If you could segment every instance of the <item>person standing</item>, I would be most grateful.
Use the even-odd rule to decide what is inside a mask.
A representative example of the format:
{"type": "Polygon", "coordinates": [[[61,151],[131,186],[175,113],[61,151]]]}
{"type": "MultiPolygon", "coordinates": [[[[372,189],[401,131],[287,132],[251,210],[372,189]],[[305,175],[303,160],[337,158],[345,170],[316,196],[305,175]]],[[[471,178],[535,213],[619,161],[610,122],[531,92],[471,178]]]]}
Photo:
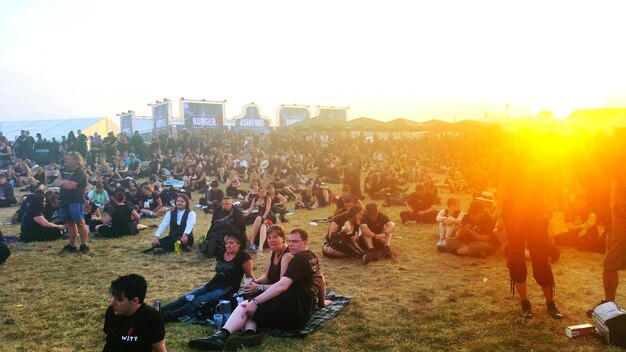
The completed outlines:
{"type": "MultiPolygon", "coordinates": [[[[616,294],[619,283],[619,275],[618,271],[626,269],[626,152],[621,152],[614,164],[615,168],[611,188],[611,196],[612,224],[607,233],[607,243],[605,257],[603,263],[603,271],[602,275],[604,292],[604,300],[600,301],[598,305],[607,302],[614,302],[616,298],[616,294]]],[[[589,310],[586,315],[590,316],[593,310],[589,310]]]]}
{"type": "Polygon", "coordinates": [[[112,296],[110,305],[106,311],[103,331],[106,336],[106,341],[102,352],[116,352],[120,351],[133,352],[166,352],[165,335],[165,327],[161,314],[145,304],[144,302],[147,291],[147,282],[142,276],[134,274],[119,277],[111,283],[109,291],[112,296]]]}
{"type": "Polygon", "coordinates": [[[59,197],[62,205],[59,213],[62,221],[66,223],[69,236],[69,242],[63,249],[64,252],[72,253],[77,251],[76,244],[76,237],[80,235],[80,253],[85,254],[89,253],[88,240],[88,229],[84,220],[84,197],[88,180],[88,176],[83,166],[84,161],[80,153],[76,152],[68,152],[66,156],[66,168],[62,171],[60,176],[51,184],[60,188],[60,193],[59,197]]]}
{"type": "Polygon", "coordinates": [[[550,245],[548,234],[548,220],[546,216],[554,204],[554,198],[552,192],[554,188],[550,178],[553,173],[548,168],[548,158],[535,149],[537,144],[541,145],[540,135],[530,135],[526,132],[522,132],[519,136],[517,148],[513,155],[503,160],[501,170],[497,196],[498,208],[501,215],[498,219],[495,230],[504,230],[508,239],[507,260],[513,295],[516,289],[520,297],[521,313],[522,318],[532,318],[532,307],[527,295],[526,279],[527,275],[525,248],[529,249],[535,281],[540,285],[544,295],[548,312],[551,317],[555,319],[563,318],[554,301],[554,292],[555,282],[549,261],[550,245]]]}

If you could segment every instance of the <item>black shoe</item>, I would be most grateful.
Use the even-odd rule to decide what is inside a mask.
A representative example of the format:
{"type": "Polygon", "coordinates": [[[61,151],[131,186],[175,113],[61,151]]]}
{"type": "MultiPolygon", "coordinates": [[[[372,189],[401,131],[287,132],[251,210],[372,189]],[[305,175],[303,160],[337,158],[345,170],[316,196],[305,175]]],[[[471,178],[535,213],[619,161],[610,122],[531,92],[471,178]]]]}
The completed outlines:
{"type": "Polygon", "coordinates": [[[192,349],[207,351],[223,351],[225,347],[225,343],[228,337],[227,333],[221,330],[214,334],[214,335],[203,338],[196,339],[188,341],[188,347],[192,349]]]}
{"type": "Polygon", "coordinates": [[[586,313],[587,317],[591,318],[592,316],[592,314],[595,308],[596,307],[602,304],[609,302],[610,301],[602,300],[600,302],[596,304],[593,308],[586,311],[586,313]]]}
{"type": "Polygon", "coordinates": [[[385,246],[383,249],[383,256],[388,259],[392,257],[392,253],[389,246],[385,246]]]}
{"type": "Polygon", "coordinates": [[[531,303],[527,300],[522,300],[521,303],[521,317],[525,319],[529,319],[533,317],[531,303]]]}
{"type": "Polygon", "coordinates": [[[88,246],[85,244],[81,244],[80,247],[80,252],[83,254],[88,254],[89,252],[89,246],[88,246]]]}
{"type": "Polygon", "coordinates": [[[244,347],[249,348],[261,345],[263,341],[263,335],[256,333],[242,333],[244,334],[239,334],[232,337],[226,341],[224,349],[226,351],[236,351],[244,347]]]}
{"type": "Polygon", "coordinates": [[[559,311],[554,301],[548,301],[550,302],[546,302],[546,304],[548,311],[549,315],[554,319],[562,319],[563,317],[562,313],[559,311]]]}
{"type": "Polygon", "coordinates": [[[64,253],[73,253],[77,252],[77,247],[74,245],[68,244],[62,248],[61,252],[64,253]]]}

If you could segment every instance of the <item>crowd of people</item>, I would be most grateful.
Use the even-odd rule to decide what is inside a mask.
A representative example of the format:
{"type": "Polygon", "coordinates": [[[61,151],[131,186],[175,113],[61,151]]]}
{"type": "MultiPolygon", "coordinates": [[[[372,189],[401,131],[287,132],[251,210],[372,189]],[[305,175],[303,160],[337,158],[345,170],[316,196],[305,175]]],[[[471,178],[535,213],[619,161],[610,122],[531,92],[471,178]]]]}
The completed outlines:
{"type": "MultiPolygon", "coordinates": [[[[191,133],[183,129],[176,137],[164,132],[145,144],[136,132],[129,140],[125,134],[87,137],[79,130],[56,144],[47,164],[41,165],[31,160],[33,141],[27,130],[13,142],[0,134],[0,207],[19,206],[13,219],[21,225],[21,241],[55,240],[67,236],[68,242],[63,251],[89,253],[89,236],[116,237],[133,235],[146,228],[140,219],[163,217],[146,252],[190,251],[196,241],[194,233],[197,216],[190,201],[194,193],[200,196],[197,208],[212,216],[210,228],[199,242],[201,251],[217,260],[215,277],[207,284],[163,307],[162,316],[168,321],[193,312],[201,306],[238,288],[243,275],[254,280],[244,290],[260,295],[240,305],[216,336],[190,341],[191,348],[224,348],[225,344],[258,345],[257,325],[283,327],[281,323],[300,324],[309,316],[291,317],[292,312],[280,310],[295,304],[293,299],[313,287],[313,296],[323,306],[324,281],[319,268],[304,269],[317,260],[308,247],[308,234],[299,228],[292,231],[287,242],[284,228],[290,206],[302,209],[328,208],[328,227],[321,253],[328,257],[355,257],[364,263],[392,257],[391,243],[397,222],[410,227],[412,222],[438,225],[433,242],[439,252],[486,258],[501,247],[506,252],[512,290],[518,292],[523,318],[533,316],[526,292],[526,255],[532,259],[533,273],[545,296],[549,314],[556,319],[563,317],[554,302],[554,279],[549,262],[559,260],[559,246],[575,246],[583,250],[606,251],[605,276],[606,300],[614,299],[617,286],[616,272],[626,264],[616,258],[625,253],[622,227],[623,171],[601,154],[617,156],[616,140],[601,136],[586,139],[588,149],[551,147],[542,149],[532,146],[554,135],[526,137],[510,140],[499,133],[432,133],[413,138],[390,134],[385,138],[345,133],[312,133],[293,131],[275,131],[268,134],[207,130],[191,133]],[[265,275],[255,280],[250,253],[260,253],[267,247],[272,253],[265,275]],[[373,201],[361,203],[367,199],[383,201],[382,208],[395,205],[405,207],[395,222],[373,201]],[[465,209],[456,194],[475,194],[465,209]],[[564,211],[564,226],[559,229],[553,214],[564,211]],[[442,210],[441,186],[451,194],[442,210]],[[342,192],[336,193],[326,183],[343,183],[342,192]],[[14,187],[24,187],[21,199],[15,197],[14,187]],[[244,331],[235,338],[229,336],[240,330],[244,331]],[[444,175],[441,183],[435,175],[444,175]]],[[[112,288],[116,300],[136,298],[112,288]]]]}

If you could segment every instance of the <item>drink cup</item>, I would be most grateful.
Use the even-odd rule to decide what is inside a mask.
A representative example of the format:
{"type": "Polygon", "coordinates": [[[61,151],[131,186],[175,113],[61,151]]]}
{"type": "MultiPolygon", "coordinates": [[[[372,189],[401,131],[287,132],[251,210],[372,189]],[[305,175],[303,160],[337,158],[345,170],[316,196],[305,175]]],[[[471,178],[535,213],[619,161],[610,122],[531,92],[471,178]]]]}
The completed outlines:
{"type": "Polygon", "coordinates": [[[186,295],[186,300],[189,302],[193,301],[193,300],[195,296],[193,294],[190,294],[186,295]]]}
{"type": "Polygon", "coordinates": [[[253,280],[251,279],[253,278],[244,278],[244,285],[251,285],[253,280]]]}
{"type": "Polygon", "coordinates": [[[223,320],[223,315],[218,313],[219,314],[214,314],[213,318],[214,318],[215,327],[216,331],[218,331],[222,328],[223,320]]]}

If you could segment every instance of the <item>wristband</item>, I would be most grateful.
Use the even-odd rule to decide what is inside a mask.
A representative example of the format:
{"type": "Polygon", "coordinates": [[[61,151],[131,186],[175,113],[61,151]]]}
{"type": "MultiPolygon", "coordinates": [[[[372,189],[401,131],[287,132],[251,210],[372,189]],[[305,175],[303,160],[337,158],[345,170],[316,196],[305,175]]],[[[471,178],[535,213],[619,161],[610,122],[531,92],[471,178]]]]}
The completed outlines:
{"type": "Polygon", "coordinates": [[[264,290],[264,285],[259,285],[258,288],[259,292],[263,292],[264,290]]]}
{"type": "Polygon", "coordinates": [[[259,303],[256,299],[257,298],[253,298],[252,302],[256,304],[254,305],[257,305],[258,307],[259,303]]]}

